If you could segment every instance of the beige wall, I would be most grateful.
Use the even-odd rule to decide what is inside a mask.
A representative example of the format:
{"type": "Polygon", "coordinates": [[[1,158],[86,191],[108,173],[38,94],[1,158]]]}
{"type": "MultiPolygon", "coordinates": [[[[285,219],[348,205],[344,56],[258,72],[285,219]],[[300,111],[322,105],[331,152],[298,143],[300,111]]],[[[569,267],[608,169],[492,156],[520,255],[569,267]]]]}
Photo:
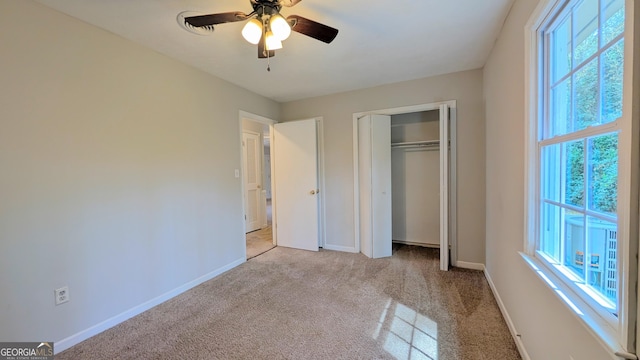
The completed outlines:
{"type": "Polygon", "coordinates": [[[482,99],[482,70],[468,71],[399,83],[355,91],[285,103],[282,108],[283,119],[287,121],[321,116],[324,120],[326,207],[327,244],[341,248],[354,248],[353,161],[353,113],[451,100],[457,100],[458,142],[458,260],[484,264],[484,212],[485,207],[484,134],[484,109],[482,99]]]}
{"type": "Polygon", "coordinates": [[[262,139],[262,137],[265,125],[266,126],[268,126],[249,119],[242,119],[242,127],[243,131],[248,131],[260,134],[262,139]]]}
{"type": "Polygon", "coordinates": [[[0,4],[0,213],[0,338],[4,341],[48,340],[59,341],[162,296],[245,260],[240,180],[234,177],[234,169],[241,169],[240,140],[238,119],[240,110],[278,119],[281,105],[115,36],[30,1],[4,0],[0,4]],[[68,284],[71,302],[54,307],[53,289],[68,284]]]}
{"type": "Polygon", "coordinates": [[[486,211],[487,271],[495,286],[531,359],[595,359],[614,359],[611,352],[606,351],[553,292],[525,263],[517,252],[523,251],[524,219],[524,110],[524,27],[538,0],[517,0],[514,4],[499,38],[484,69],[484,93],[486,105],[486,172],[487,176],[486,187],[487,206],[486,211]]]}

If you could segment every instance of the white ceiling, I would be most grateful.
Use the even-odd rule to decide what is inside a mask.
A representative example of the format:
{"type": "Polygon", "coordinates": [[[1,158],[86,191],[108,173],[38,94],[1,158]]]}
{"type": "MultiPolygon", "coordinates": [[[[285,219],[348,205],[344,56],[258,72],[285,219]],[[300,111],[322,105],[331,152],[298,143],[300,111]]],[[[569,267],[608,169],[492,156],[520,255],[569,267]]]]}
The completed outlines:
{"type": "Polygon", "coordinates": [[[180,27],[176,18],[181,11],[193,11],[203,14],[234,11],[249,13],[252,9],[249,0],[35,0],[40,3],[104,29],[276,101],[283,102],[482,67],[501,28],[513,0],[305,0],[293,7],[283,7],[281,13],[285,16],[296,14],[339,29],[337,37],[330,45],[294,32],[270,61],[271,72],[267,72],[267,59],[257,59],[257,48],[244,40],[240,34],[244,22],[217,25],[214,32],[206,36],[193,34],[180,27]]]}

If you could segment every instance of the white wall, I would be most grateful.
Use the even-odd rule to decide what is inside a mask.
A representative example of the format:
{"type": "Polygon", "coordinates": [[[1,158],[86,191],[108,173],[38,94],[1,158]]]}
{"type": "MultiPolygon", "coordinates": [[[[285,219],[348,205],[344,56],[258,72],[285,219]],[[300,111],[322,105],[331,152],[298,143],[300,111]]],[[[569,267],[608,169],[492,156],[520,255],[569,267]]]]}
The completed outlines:
{"type": "Polygon", "coordinates": [[[0,2],[0,113],[0,289],[0,338],[4,341],[59,341],[166,294],[244,260],[244,242],[240,180],[234,177],[234,169],[241,168],[238,117],[240,110],[278,119],[280,105],[116,36],[26,0],[4,0],[0,2]],[[53,289],[68,284],[71,302],[54,307],[53,289]]]}
{"type": "Polygon", "coordinates": [[[569,359],[569,355],[576,359],[610,359],[612,354],[606,351],[576,318],[571,312],[533,272],[519,256],[518,251],[523,251],[524,188],[524,27],[538,0],[517,0],[514,4],[499,38],[484,69],[484,91],[486,111],[486,175],[486,223],[487,271],[494,283],[499,294],[531,359],[569,359]]]}
{"type": "Polygon", "coordinates": [[[458,144],[458,259],[464,262],[484,263],[484,237],[485,231],[483,215],[485,207],[484,109],[482,101],[482,69],[456,73],[404,82],[292,102],[282,104],[283,117],[286,121],[322,116],[324,121],[326,201],[326,214],[327,244],[347,248],[355,248],[354,237],[353,172],[353,138],[352,119],[354,113],[450,100],[457,100],[458,144]]]}

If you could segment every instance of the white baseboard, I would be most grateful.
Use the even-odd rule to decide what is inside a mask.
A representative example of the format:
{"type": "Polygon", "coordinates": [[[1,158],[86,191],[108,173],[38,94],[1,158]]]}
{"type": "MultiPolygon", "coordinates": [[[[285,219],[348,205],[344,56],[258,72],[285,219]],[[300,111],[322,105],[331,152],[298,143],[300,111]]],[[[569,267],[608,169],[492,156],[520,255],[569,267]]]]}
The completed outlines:
{"type": "Polygon", "coordinates": [[[219,275],[245,262],[247,258],[242,258],[235,261],[176,288],[170,291],[119,314],[104,321],[79,332],[59,341],[55,341],[55,352],[59,353],[83,341],[123,322],[172,298],[219,275]]]}
{"type": "Polygon", "coordinates": [[[356,251],[355,247],[348,247],[335,245],[325,244],[324,249],[329,250],[345,252],[353,253],[357,253],[359,251],[356,251]]]}
{"type": "Polygon", "coordinates": [[[456,261],[454,264],[455,267],[463,268],[468,269],[484,271],[485,269],[485,265],[481,263],[477,263],[461,261],[456,261]]]}
{"type": "Polygon", "coordinates": [[[510,332],[514,340],[520,354],[523,360],[531,360],[520,337],[518,335],[517,331],[513,322],[509,315],[505,306],[499,295],[495,286],[488,272],[485,267],[484,271],[484,275],[488,282],[501,312],[506,322],[510,332]]]}

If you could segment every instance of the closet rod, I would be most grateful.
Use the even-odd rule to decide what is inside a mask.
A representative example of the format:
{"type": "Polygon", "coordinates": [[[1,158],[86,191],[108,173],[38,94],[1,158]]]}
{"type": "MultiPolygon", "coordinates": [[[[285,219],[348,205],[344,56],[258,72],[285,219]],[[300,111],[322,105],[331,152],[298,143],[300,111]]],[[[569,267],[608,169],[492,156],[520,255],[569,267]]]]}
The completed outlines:
{"type": "Polygon", "coordinates": [[[405,142],[391,143],[391,147],[394,148],[399,148],[420,147],[428,147],[439,146],[439,140],[429,140],[427,141],[423,141],[405,142]]]}

